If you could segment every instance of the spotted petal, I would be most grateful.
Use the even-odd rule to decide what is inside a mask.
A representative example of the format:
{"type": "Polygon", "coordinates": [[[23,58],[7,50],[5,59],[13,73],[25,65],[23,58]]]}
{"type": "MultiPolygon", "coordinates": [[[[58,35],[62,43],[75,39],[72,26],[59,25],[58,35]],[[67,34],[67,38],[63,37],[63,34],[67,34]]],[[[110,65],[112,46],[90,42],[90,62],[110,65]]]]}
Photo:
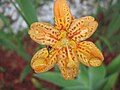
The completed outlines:
{"type": "Polygon", "coordinates": [[[77,50],[76,51],[79,61],[84,64],[88,66],[94,66],[92,67],[100,66],[102,63],[104,59],[104,58],[101,52],[92,42],[88,41],[84,41],[80,43],[77,45],[77,50]]]}
{"type": "Polygon", "coordinates": [[[47,49],[46,48],[42,48],[44,49],[39,50],[33,57],[31,61],[31,66],[37,74],[38,73],[39,73],[47,71],[54,67],[57,61],[57,57],[58,51],[53,49],[49,52],[51,53],[49,54],[47,49]]]}
{"type": "Polygon", "coordinates": [[[60,34],[60,33],[56,28],[51,25],[47,23],[39,22],[35,22],[37,23],[33,23],[30,28],[29,32],[31,39],[40,44],[48,45],[52,45],[51,46],[55,44],[58,40],[58,38],[57,38],[60,34]]]}
{"type": "Polygon", "coordinates": [[[57,27],[57,29],[62,30],[68,30],[69,27],[72,21],[73,17],[71,13],[68,5],[67,4],[66,0],[55,0],[54,9],[55,23],[57,27]]]}
{"type": "Polygon", "coordinates": [[[79,63],[77,59],[76,53],[75,53],[74,49],[73,49],[69,47],[70,48],[62,48],[59,53],[58,60],[58,65],[60,69],[62,75],[66,80],[70,80],[75,78],[77,75],[79,71],[79,63]]]}
{"type": "Polygon", "coordinates": [[[98,24],[92,16],[85,16],[87,17],[83,17],[79,19],[74,20],[71,25],[68,31],[68,34],[69,38],[70,38],[75,41],[78,42],[85,40],[91,36],[95,31],[97,28],[98,24]]]}

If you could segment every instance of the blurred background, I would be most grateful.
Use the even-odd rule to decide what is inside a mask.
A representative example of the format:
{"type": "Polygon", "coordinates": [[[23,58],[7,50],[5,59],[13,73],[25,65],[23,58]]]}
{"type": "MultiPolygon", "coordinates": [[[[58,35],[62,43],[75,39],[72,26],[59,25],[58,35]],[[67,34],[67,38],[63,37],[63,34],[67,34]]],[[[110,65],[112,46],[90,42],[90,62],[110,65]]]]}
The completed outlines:
{"type": "Polygon", "coordinates": [[[47,22],[53,24],[54,24],[53,3],[54,0],[0,0],[0,90],[120,90],[120,77],[119,72],[120,74],[120,0],[67,0],[68,3],[70,7],[71,11],[75,18],[79,18],[83,16],[89,15],[94,16],[99,23],[99,27],[95,33],[89,40],[94,42],[97,46],[103,53],[105,59],[102,66],[95,68],[89,67],[85,67],[85,66],[81,64],[80,67],[81,72],[79,73],[78,77],[74,80],[67,81],[62,78],[60,74],[60,72],[57,65],[51,70],[45,73],[39,74],[35,74],[32,70],[30,66],[30,61],[35,52],[44,47],[46,46],[40,45],[31,40],[28,34],[29,26],[34,22],[38,21],[43,22],[47,22]]]}

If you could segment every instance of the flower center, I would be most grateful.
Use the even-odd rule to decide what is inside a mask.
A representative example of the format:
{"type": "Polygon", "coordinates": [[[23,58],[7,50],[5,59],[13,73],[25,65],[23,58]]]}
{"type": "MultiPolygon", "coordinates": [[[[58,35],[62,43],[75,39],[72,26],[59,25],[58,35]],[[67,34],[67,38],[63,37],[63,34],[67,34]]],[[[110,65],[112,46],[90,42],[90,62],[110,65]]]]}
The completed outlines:
{"type": "Polygon", "coordinates": [[[58,37],[59,41],[53,46],[52,47],[52,48],[56,48],[61,49],[63,47],[68,47],[69,46],[75,49],[76,47],[76,43],[75,42],[70,40],[67,36],[67,32],[65,31],[61,31],[60,37],[59,35],[58,37]]]}
{"type": "Polygon", "coordinates": [[[68,45],[70,41],[66,38],[62,38],[61,41],[61,43],[64,45],[62,46],[67,46],[68,45]]]}
{"type": "Polygon", "coordinates": [[[61,31],[61,35],[59,36],[60,42],[61,42],[63,47],[68,45],[70,42],[70,41],[67,37],[67,32],[65,31],[61,31]]]}

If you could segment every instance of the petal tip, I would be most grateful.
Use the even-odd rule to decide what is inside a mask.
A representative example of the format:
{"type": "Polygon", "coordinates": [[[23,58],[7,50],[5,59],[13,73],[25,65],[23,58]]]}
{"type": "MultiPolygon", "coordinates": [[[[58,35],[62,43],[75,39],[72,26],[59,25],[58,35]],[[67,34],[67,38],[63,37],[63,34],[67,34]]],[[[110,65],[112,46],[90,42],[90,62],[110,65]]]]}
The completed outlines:
{"type": "Polygon", "coordinates": [[[90,66],[96,67],[101,66],[103,60],[101,60],[97,58],[92,58],[89,62],[90,66]]]}

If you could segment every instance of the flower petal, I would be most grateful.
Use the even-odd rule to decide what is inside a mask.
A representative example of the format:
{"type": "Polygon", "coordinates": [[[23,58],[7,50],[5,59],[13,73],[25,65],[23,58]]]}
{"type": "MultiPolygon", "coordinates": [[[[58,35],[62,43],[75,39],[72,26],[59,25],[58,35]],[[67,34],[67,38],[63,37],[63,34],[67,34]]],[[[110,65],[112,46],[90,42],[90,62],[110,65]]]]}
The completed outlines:
{"type": "Polygon", "coordinates": [[[92,67],[100,66],[102,63],[104,59],[104,58],[101,52],[92,42],[88,41],[84,41],[80,43],[77,45],[77,47],[76,52],[79,60],[80,62],[88,66],[94,66],[92,67]]]}
{"type": "Polygon", "coordinates": [[[62,30],[68,30],[69,27],[73,18],[72,14],[71,13],[68,5],[67,4],[66,0],[55,0],[54,9],[55,23],[57,27],[57,29],[62,30]]]}
{"type": "Polygon", "coordinates": [[[69,49],[65,48],[62,48],[59,52],[58,61],[58,65],[60,69],[61,73],[64,78],[64,79],[68,80],[72,80],[73,79],[78,75],[79,71],[79,62],[76,55],[74,50],[70,48],[69,49]]]}
{"type": "Polygon", "coordinates": [[[98,25],[97,21],[95,21],[95,19],[91,16],[85,16],[87,17],[83,17],[79,19],[74,20],[71,25],[68,31],[68,35],[70,39],[71,37],[71,39],[77,41],[75,42],[79,42],[85,40],[91,36],[95,31],[96,30],[98,25]]]}
{"type": "Polygon", "coordinates": [[[57,61],[57,57],[58,51],[53,49],[49,52],[51,53],[49,54],[47,49],[46,48],[42,48],[44,49],[39,50],[33,57],[31,61],[31,66],[37,74],[38,73],[39,73],[47,71],[54,67],[57,61]]]}
{"type": "Polygon", "coordinates": [[[40,44],[50,45],[54,45],[58,40],[58,38],[57,38],[60,34],[60,32],[53,26],[47,23],[39,22],[34,23],[32,24],[28,33],[30,34],[31,39],[40,44]]]}

